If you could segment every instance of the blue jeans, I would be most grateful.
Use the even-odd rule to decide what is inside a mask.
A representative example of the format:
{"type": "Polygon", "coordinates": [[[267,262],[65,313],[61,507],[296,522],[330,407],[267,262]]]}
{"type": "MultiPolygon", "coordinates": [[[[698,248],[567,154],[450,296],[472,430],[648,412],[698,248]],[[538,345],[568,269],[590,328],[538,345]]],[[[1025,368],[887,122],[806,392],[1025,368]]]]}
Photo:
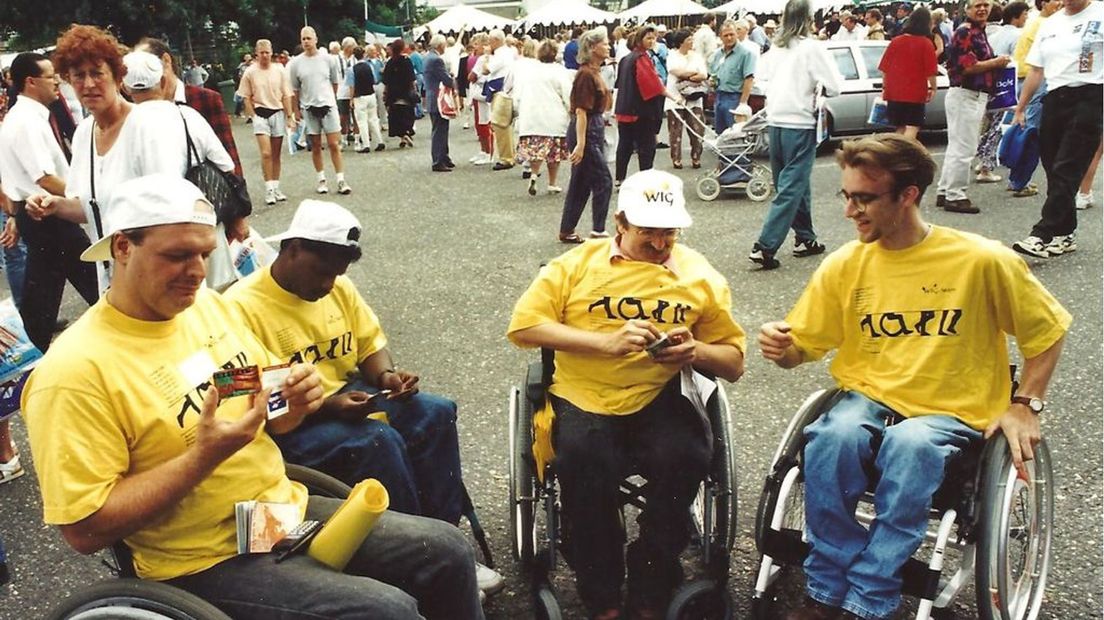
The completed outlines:
{"type": "MultiPolygon", "coordinates": [[[[559,232],[563,235],[574,233],[589,196],[591,200],[592,230],[599,232],[605,231],[609,205],[612,193],[612,180],[605,156],[605,127],[601,113],[587,113],[588,124],[585,135],[586,142],[582,161],[572,166],[571,176],[565,196],[559,232]]],[[[576,147],[576,120],[572,115],[567,132],[567,147],[570,152],[576,147]]]]}
{"type": "MultiPolygon", "coordinates": [[[[442,397],[420,392],[404,401],[380,398],[374,401],[375,409],[387,413],[390,424],[371,419],[348,421],[330,417],[309,418],[298,428],[290,433],[274,436],[287,461],[320,470],[351,485],[368,478],[377,478],[389,492],[391,510],[435,518],[456,525],[462,514],[464,497],[456,423],[457,409],[455,403],[442,397]]],[[[373,393],[379,390],[357,380],[347,384],[340,392],[355,390],[373,393]]]]}
{"type": "Polygon", "coordinates": [[[806,518],[810,549],[804,565],[809,596],[822,603],[844,609],[864,619],[888,618],[900,603],[901,568],[924,540],[932,496],[942,483],[947,463],[974,441],[981,440],[981,434],[953,417],[941,415],[917,416],[886,427],[895,412],[857,392],[848,392],[827,412],[804,431],[807,442],[804,451],[806,518]],[[868,531],[855,521],[854,514],[859,498],[870,487],[872,475],[877,480],[874,489],[876,518],[868,531]]]}
{"type": "Polygon", "coordinates": [[[796,242],[815,241],[816,237],[811,218],[811,176],[816,148],[816,129],[798,129],[769,126],[770,162],[776,188],[776,194],[763,225],[758,242],[759,247],[772,254],[776,253],[785,240],[790,228],[794,230],[796,242]]]}
{"type": "Polygon", "coordinates": [[[740,92],[732,93],[720,91],[716,91],[715,95],[714,114],[714,123],[716,133],[720,134],[728,128],[732,126],[734,119],[732,111],[738,107],[741,94],[740,92]]]}
{"type": "MultiPolygon", "coordinates": [[[[4,248],[0,258],[0,264],[4,270],[14,303],[17,309],[22,307],[26,265],[26,245],[21,236],[16,245],[11,248],[4,248]]],[[[4,227],[10,217],[5,213],[0,213],[0,230],[4,227]]]]}
{"type": "MultiPolygon", "coordinates": [[[[1047,92],[1046,83],[1044,79],[1025,109],[1025,118],[1026,128],[1035,128],[1035,133],[1025,142],[1023,152],[1017,164],[1010,169],[1009,180],[1009,187],[1014,190],[1023,189],[1031,180],[1040,160],[1038,132],[1040,125],[1042,110],[1042,100],[1047,92]]],[[[1017,97],[1022,89],[1021,83],[1017,83],[1017,97]]]]}
{"type": "MultiPolygon", "coordinates": [[[[199,596],[239,620],[315,620],[322,618],[357,620],[370,618],[479,620],[484,617],[478,598],[473,552],[460,530],[437,521],[388,511],[382,515],[343,572],[336,572],[302,552],[277,565],[270,554],[247,554],[235,556],[199,573],[171,579],[168,583],[199,596]]],[[[341,506],[341,500],[311,496],[307,506],[307,519],[326,520],[341,506]]]]}

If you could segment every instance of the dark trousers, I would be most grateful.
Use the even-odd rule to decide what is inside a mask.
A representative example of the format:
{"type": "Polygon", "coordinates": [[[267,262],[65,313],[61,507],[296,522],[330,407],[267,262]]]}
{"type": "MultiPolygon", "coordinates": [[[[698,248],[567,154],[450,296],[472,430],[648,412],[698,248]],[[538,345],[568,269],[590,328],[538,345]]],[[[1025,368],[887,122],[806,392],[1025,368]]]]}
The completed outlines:
{"type": "Polygon", "coordinates": [[[574,570],[579,595],[592,614],[621,606],[621,587],[628,565],[628,604],[630,608],[662,608],[683,577],[678,557],[690,540],[689,507],[709,469],[713,439],[707,421],[681,396],[677,374],[658,397],[638,412],[624,416],[590,414],[557,397],[552,397],[556,418],[553,432],[554,466],[561,488],[564,555],[574,570]],[[625,533],[621,519],[619,486],[624,477],[634,473],[642,474],[648,481],[644,495],[646,506],[638,518],[639,536],[624,552],[625,533]]]}
{"type": "Polygon", "coordinates": [[[616,152],[615,177],[616,181],[622,181],[626,178],[629,159],[636,151],[640,171],[652,169],[656,151],[656,135],[659,125],[656,121],[641,118],[634,122],[628,123],[618,123],[618,143],[616,152]]]}
{"type": "Polygon", "coordinates": [[[80,225],[53,217],[38,221],[27,215],[22,203],[16,203],[16,225],[27,246],[26,268],[22,304],[19,311],[30,341],[43,352],[49,347],[57,319],[65,284],[67,279],[90,306],[99,298],[95,265],[80,260],[80,255],[91,243],[80,225]]]}
{"type": "MultiPolygon", "coordinates": [[[[592,201],[591,207],[593,226],[592,231],[604,232],[612,190],[612,181],[604,153],[604,122],[600,113],[588,114],[588,124],[586,132],[586,142],[582,162],[571,167],[571,176],[565,197],[560,227],[560,234],[572,234],[590,197],[592,201]]],[[[576,142],[576,121],[572,116],[567,133],[567,146],[569,151],[575,150],[576,142]]]]}
{"type": "Polygon", "coordinates": [[[1044,97],[1042,116],[1039,133],[1041,161],[1047,178],[1047,197],[1042,207],[1040,220],[1034,225],[1031,234],[1048,243],[1054,236],[1071,234],[1077,229],[1077,214],[1075,206],[1075,195],[1097,149],[1104,124],[1101,113],[1104,97],[1099,84],[1075,87],[1063,87],[1052,90],[1044,97]]]}
{"type": "Polygon", "coordinates": [[[431,126],[431,151],[432,163],[433,167],[444,166],[451,163],[449,152],[449,119],[443,117],[439,114],[435,112],[430,112],[431,126]]]}

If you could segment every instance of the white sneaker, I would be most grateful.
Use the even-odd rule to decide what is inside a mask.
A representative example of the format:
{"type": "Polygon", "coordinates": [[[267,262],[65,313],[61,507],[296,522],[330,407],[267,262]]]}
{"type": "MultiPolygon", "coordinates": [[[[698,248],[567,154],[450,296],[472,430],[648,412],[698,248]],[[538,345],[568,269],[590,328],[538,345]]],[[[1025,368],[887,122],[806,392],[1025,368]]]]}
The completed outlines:
{"type": "Polygon", "coordinates": [[[485,153],[483,153],[472,163],[475,165],[489,165],[492,161],[492,156],[485,153]]]}
{"type": "Polygon", "coordinates": [[[274,190],[273,188],[268,188],[266,191],[264,200],[266,205],[274,205],[277,201],[274,190]]]}
{"type": "Polygon", "coordinates": [[[1058,235],[1052,238],[1050,242],[1046,245],[1046,250],[1053,256],[1059,256],[1076,251],[1077,247],[1076,243],[1075,234],[1072,233],[1068,235],[1058,235]]]}
{"type": "Polygon", "coordinates": [[[278,202],[288,201],[288,197],[282,193],[278,187],[273,189],[273,194],[278,202]]]}
{"type": "Polygon", "coordinates": [[[326,179],[320,179],[317,184],[316,189],[317,194],[328,194],[328,187],[326,179]]]}
{"type": "Polygon", "coordinates": [[[485,155],[483,153],[479,153],[469,158],[469,163],[475,164],[477,162],[485,155]]]}
{"type": "Polygon", "coordinates": [[[350,186],[346,182],[343,178],[337,182],[337,191],[339,194],[346,195],[351,194],[352,190],[350,186]]]}
{"type": "Polygon", "coordinates": [[[25,471],[21,466],[19,456],[15,455],[10,461],[4,463],[0,463],[0,484],[11,481],[24,475],[25,471]]]}
{"type": "Polygon", "coordinates": [[[549,185],[547,189],[548,193],[551,194],[557,194],[562,192],[563,191],[561,187],[552,185],[549,185]]]}
{"type": "Polygon", "coordinates": [[[478,587],[481,593],[488,595],[492,595],[502,590],[505,586],[505,581],[501,574],[490,568],[478,562],[475,563],[477,581],[478,587]]]}
{"type": "Polygon", "coordinates": [[[1094,198],[1093,193],[1091,190],[1086,194],[1079,192],[1076,194],[1075,203],[1077,210],[1083,210],[1088,209],[1094,206],[1093,202],[1094,198]]]}
{"type": "Polygon", "coordinates": [[[1047,244],[1043,242],[1041,238],[1032,235],[1027,237],[1023,240],[1013,243],[1012,249],[1019,253],[1040,258],[1049,258],[1053,256],[1047,248],[1047,244]]]}

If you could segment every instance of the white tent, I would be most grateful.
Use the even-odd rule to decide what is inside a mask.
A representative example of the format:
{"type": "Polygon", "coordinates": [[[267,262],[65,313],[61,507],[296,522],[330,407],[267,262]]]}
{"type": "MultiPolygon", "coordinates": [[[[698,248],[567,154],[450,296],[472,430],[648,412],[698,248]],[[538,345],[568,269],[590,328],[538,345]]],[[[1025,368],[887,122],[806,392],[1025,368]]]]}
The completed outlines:
{"type": "Polygon", "coordinates": [[[706,14],[711,10],[691,0],[648,0],[619,14],[622,21],[631,21],[635,23],[642,23],[657,17],[671,17],[706,14]]]}
{"type": "Polygon", "coordinates": [[[506,28],[512,26],[515,21],[501,17],[463,4],[452,7],[425,25],[432,33],[455,34],[466,31],[476,32],[489,30],[497,28],[506,28]]]}
{"type": "MultiPolygon", "coordinates": [[[[788,0],[732,0],[714,8],[713,12],[721,12],[737,16],[750,13],[757,15],[781,15],[788,0]]],[[[814,12],[826,8],[843,6],[852,4],[847,0],[811,0],[810,7],[814,12]]]]}
{"type": "Polygon", "coordinates": [[[535,26],[569,26],[589,24],[615,23],[619,15],[592,7],[583,0],[561,0],[548,4],[518,21],[518,28],[522,31],[526,31],[535,26]]]}

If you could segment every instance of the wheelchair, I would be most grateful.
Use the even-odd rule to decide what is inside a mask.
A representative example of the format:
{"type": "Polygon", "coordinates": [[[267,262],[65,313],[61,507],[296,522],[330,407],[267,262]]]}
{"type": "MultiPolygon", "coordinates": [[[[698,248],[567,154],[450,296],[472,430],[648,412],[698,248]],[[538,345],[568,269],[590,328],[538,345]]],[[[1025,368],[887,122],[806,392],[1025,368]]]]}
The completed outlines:
{"type": "MultiPolygon", "coordinates": [[[[1014,467],[1008,443],[1001,433],[985,441],[979,441],[950,464],[943,484],[934,495],[928,529],[920,556],[911,557],[902,569],[904,594],[918,598],[916,619],[954,617],[950,605],[973,576],[979,619],[1034,620],[1041,609],[1050,561],[1054,503],[1051,457],[1044,441],[1035,446],[1035,460],[1026,462],[1027,477],[1020,476],[1014,467]],[[955,573],[943,577],[949,549],[957,549],[960,557],[955,573]]],[[[803,462],[804,428],[834,405],[840,390],[821,390],[809,396],[794,416],[775,453],[759,500],[755,524],[755,540],[761,559],[752,600],[754,618],[775,618],[771,590],[786,565],[800,570],[808,549],[805,533],[803,462]]],[[[867,528],[874,518],[873,497],[869,491],[860,501],[855,516],[867,528]]]]}
{"type": "MultiPolygon", "coordinates": [[[[559,507],[559,488],[552,466],[547,464],[539,478],[533,448],[534,436],[533,417],[544,405],[554,366],[553,353],[542,349],[541,361],[529,364],[523,385],[511,387],[509,398],[510,530],[513,554],[531,583],[535,616],[542,620],[558,620],[563,617],[549,576],[556,571],[562,528],[559,507]]],[[[698,550],[698,578],[682,584],[674,593],[665,616],[669,620],[730,619],[733,612],[727,590],[730,554],[735,541],[737,524],[736,468],[730,433],[730,410],[724,390],[718,385],[706,408],[715,439],[711,469],[691,506],[693,529],[690,548],[698,550]]],[[[635,475],[623,480],[620,488],[623,524],[626,507],[644,507],[642,491],[648,482],[635,475]]]]}
{"type": "MultiPolygon", "coordinates": [[[[102,582],[73,593],[46,617],[51,620],[230,620],[230,617],[211,604],[190,593],[166,584],[138,578],[134,568],[131,552],[124,542],[120,541],[111,546],[109,559],[103,562],[118,579],[102,582]]],[[[351,490],[345,483],[313,469],[286,463],[287,477],[307,487],[310,494],[341,499],[346,498],[351,490]]]]}

